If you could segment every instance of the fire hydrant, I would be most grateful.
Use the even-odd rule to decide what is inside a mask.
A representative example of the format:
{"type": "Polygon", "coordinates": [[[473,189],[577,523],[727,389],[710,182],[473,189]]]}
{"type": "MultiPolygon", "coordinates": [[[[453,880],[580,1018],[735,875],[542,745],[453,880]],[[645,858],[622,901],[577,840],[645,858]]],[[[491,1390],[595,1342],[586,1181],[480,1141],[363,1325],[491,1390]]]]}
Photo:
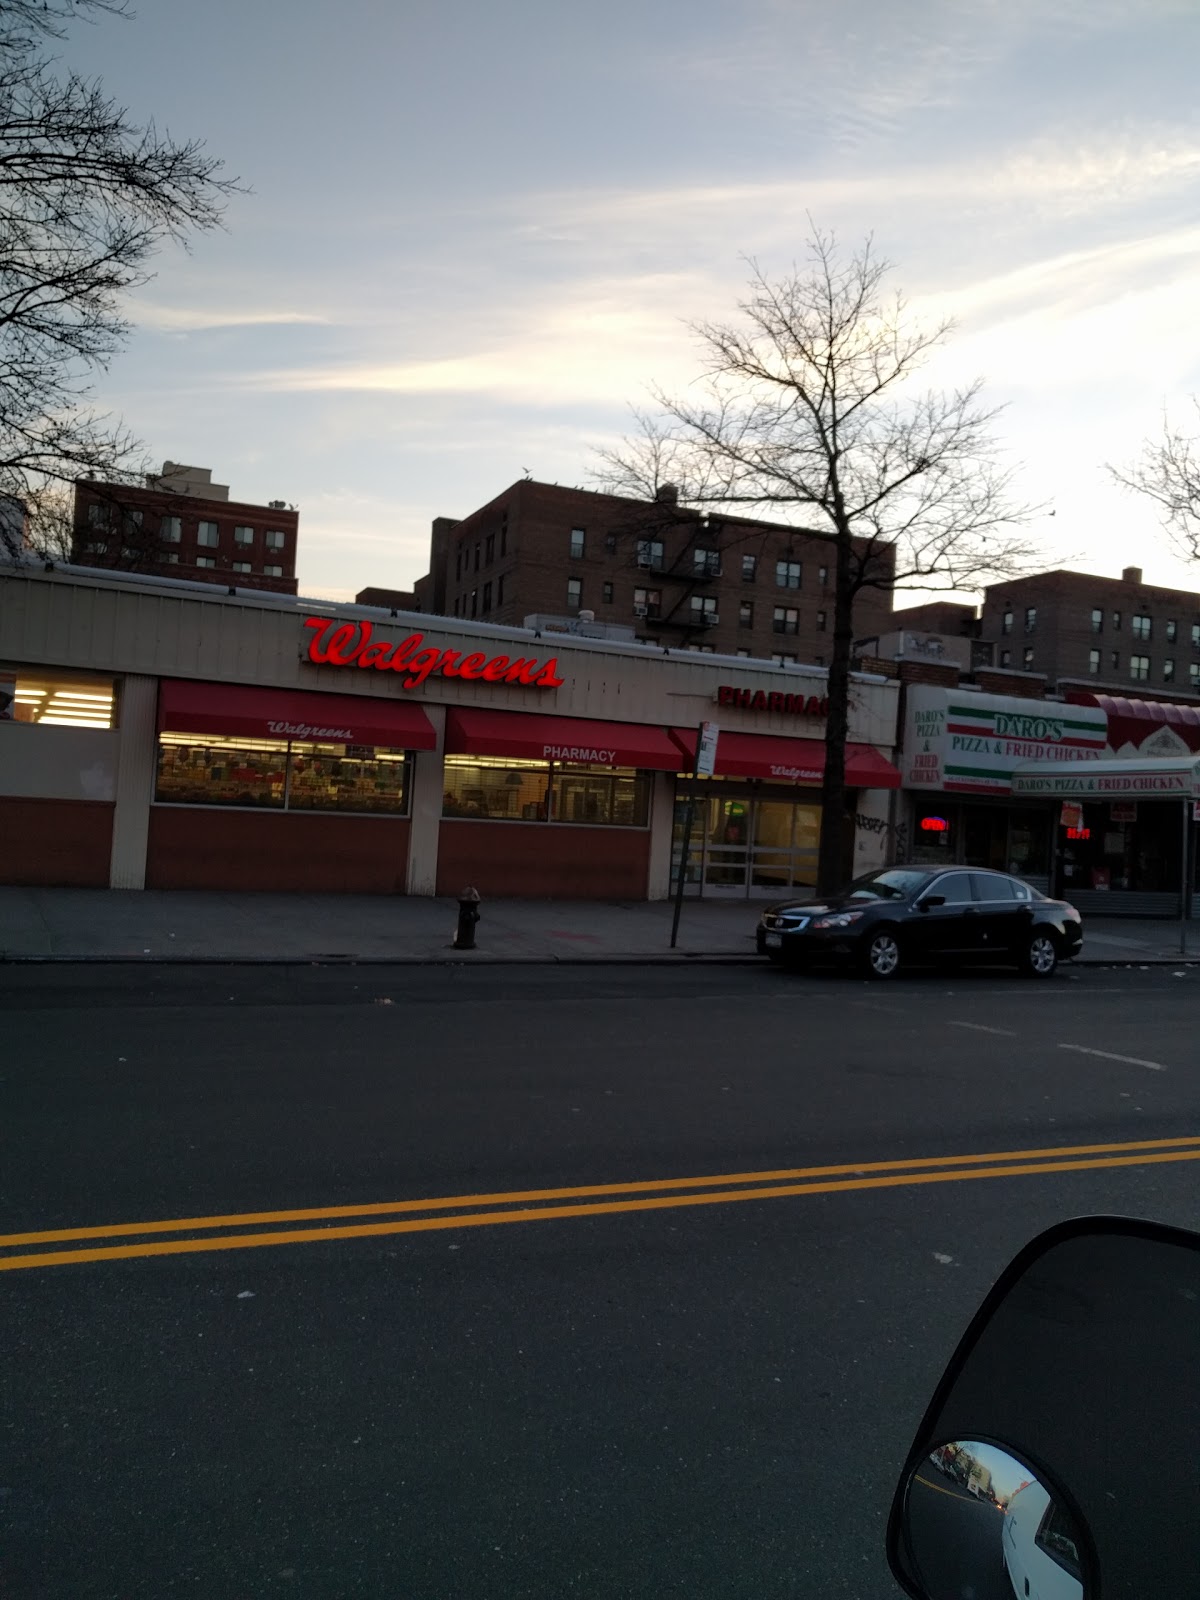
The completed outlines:
{"type": "Polygon", "coordinates": [[[458,897],[459,910],[457,928],[452,948],[463,950],[475,950],[475,927],[479,920],[480,914],[478,907],[481,898],[476,888],[467,886],[458,897]]]}

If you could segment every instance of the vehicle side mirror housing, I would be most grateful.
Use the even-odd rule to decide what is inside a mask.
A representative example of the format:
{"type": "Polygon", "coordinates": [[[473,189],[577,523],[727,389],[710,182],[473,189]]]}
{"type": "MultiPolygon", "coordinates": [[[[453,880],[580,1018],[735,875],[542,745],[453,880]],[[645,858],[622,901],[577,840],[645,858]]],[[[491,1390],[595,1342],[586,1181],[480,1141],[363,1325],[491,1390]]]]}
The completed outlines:
{"type": "Polygon", "coordinates": [[[904,1466],[888,1520],[887,1554],[895,1578],[912,1600],[961,1600],[965,1595],[1035,1594],[1070,1600],[1126,1600],[1194,1591],[1200,1556],[1200,1234],[1124,1218],[1090,1217],[1061,1224],[1033,1241],[1007,1268],[968,1327],[930,1404],[904,1466]]]}
{"type": "Polygon", "coordinates": [[[944,895],[938,894],[931,894],[922,898],[919,903],[919,909],[923,912],[946,903],[944,895]]]}

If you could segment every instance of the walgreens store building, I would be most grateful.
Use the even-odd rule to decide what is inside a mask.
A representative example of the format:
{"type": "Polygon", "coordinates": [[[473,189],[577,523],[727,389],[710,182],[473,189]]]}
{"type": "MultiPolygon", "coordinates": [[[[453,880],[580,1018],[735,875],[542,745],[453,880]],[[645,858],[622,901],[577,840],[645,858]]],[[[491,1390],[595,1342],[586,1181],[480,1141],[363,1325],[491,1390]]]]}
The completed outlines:
{"type": "MultiPolygon", "coordinates": [[[[0,566],[0,875],[5,884],[455,894],[470,883],[486,896],[665,898],[679,864],[681,824],[698,723],[715,720],[721,729],[714,777],[696,781],[697,821],[686,873],[690,893],[748,898],[788,892],[814,882],[823,756],[823,674],[818,670],[427,617],[74,569],[0,566]]],[[[895,685],[867,677],[856,680],[846,767],[854,792],[847,828],[847,869],[865,871],[883,860],[894,789],[895,685]]]]}

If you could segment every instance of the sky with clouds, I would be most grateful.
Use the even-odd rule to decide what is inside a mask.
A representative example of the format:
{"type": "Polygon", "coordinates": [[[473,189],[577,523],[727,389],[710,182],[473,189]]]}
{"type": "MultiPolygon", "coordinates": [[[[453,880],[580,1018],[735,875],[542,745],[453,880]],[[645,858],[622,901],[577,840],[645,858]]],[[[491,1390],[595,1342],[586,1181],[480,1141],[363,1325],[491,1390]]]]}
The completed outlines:
{"type": "Polygon", "coordinates": [[[137,18],[79,27],[60,51],[144,119],[205,141],[252,190],[230,205],[227,230],[160,256],[157,276],[129,307],[137,332],[98,390],[158,457],[204,464],[241,499],[299,504],[301,592],[343,599],[367,583],[406,588],[425,569],[431,517],[466,515],[522,475],[586,486],[599,447],[622,435],[649,382],[684,387],[699,365],[687,320],[732,316],[752,255],[770,276],[802,260],[808,215],[852,245],[869,232],[919,313],[956,318],[957,333],[927,372],[932,383],[984,377],[989,398],[1006,405],[998,434],[1023,467],[1022,494],[1056,510],[1037,525],[1047,562],[1107,574],[1140,563],[1149,582],[1200,588],[1200,573],[1173,559],[1153,511],[1106,481],[1102,463],[1130,459],[1167,410],[1185,423],[1200,382],[1200,111],[1194,91],[1200,20],[1197,0],[699,0],[608,0],[604,7],[551,0],[290,0],[138,0],[137,18]]]}

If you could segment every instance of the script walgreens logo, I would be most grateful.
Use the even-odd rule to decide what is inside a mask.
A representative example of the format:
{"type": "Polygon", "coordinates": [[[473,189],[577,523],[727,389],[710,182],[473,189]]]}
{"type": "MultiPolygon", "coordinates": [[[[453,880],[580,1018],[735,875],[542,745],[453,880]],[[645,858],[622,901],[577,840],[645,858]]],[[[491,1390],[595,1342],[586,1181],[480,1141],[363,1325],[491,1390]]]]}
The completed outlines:
{"type": "Polygon", "coordinates": [[[312,631],[306,657],[315,664],[401,673],[403,688],[418,687],[432,675],[547,689],[561,686],[563,681],[557,674],[557,659],[513,658],[448,650],[425,645],[423,633],[414,633],[398,643],[373,639],[373,623],[367,620],[340,623],[330,618],[308,617],[303,625],[312,631]]]}

